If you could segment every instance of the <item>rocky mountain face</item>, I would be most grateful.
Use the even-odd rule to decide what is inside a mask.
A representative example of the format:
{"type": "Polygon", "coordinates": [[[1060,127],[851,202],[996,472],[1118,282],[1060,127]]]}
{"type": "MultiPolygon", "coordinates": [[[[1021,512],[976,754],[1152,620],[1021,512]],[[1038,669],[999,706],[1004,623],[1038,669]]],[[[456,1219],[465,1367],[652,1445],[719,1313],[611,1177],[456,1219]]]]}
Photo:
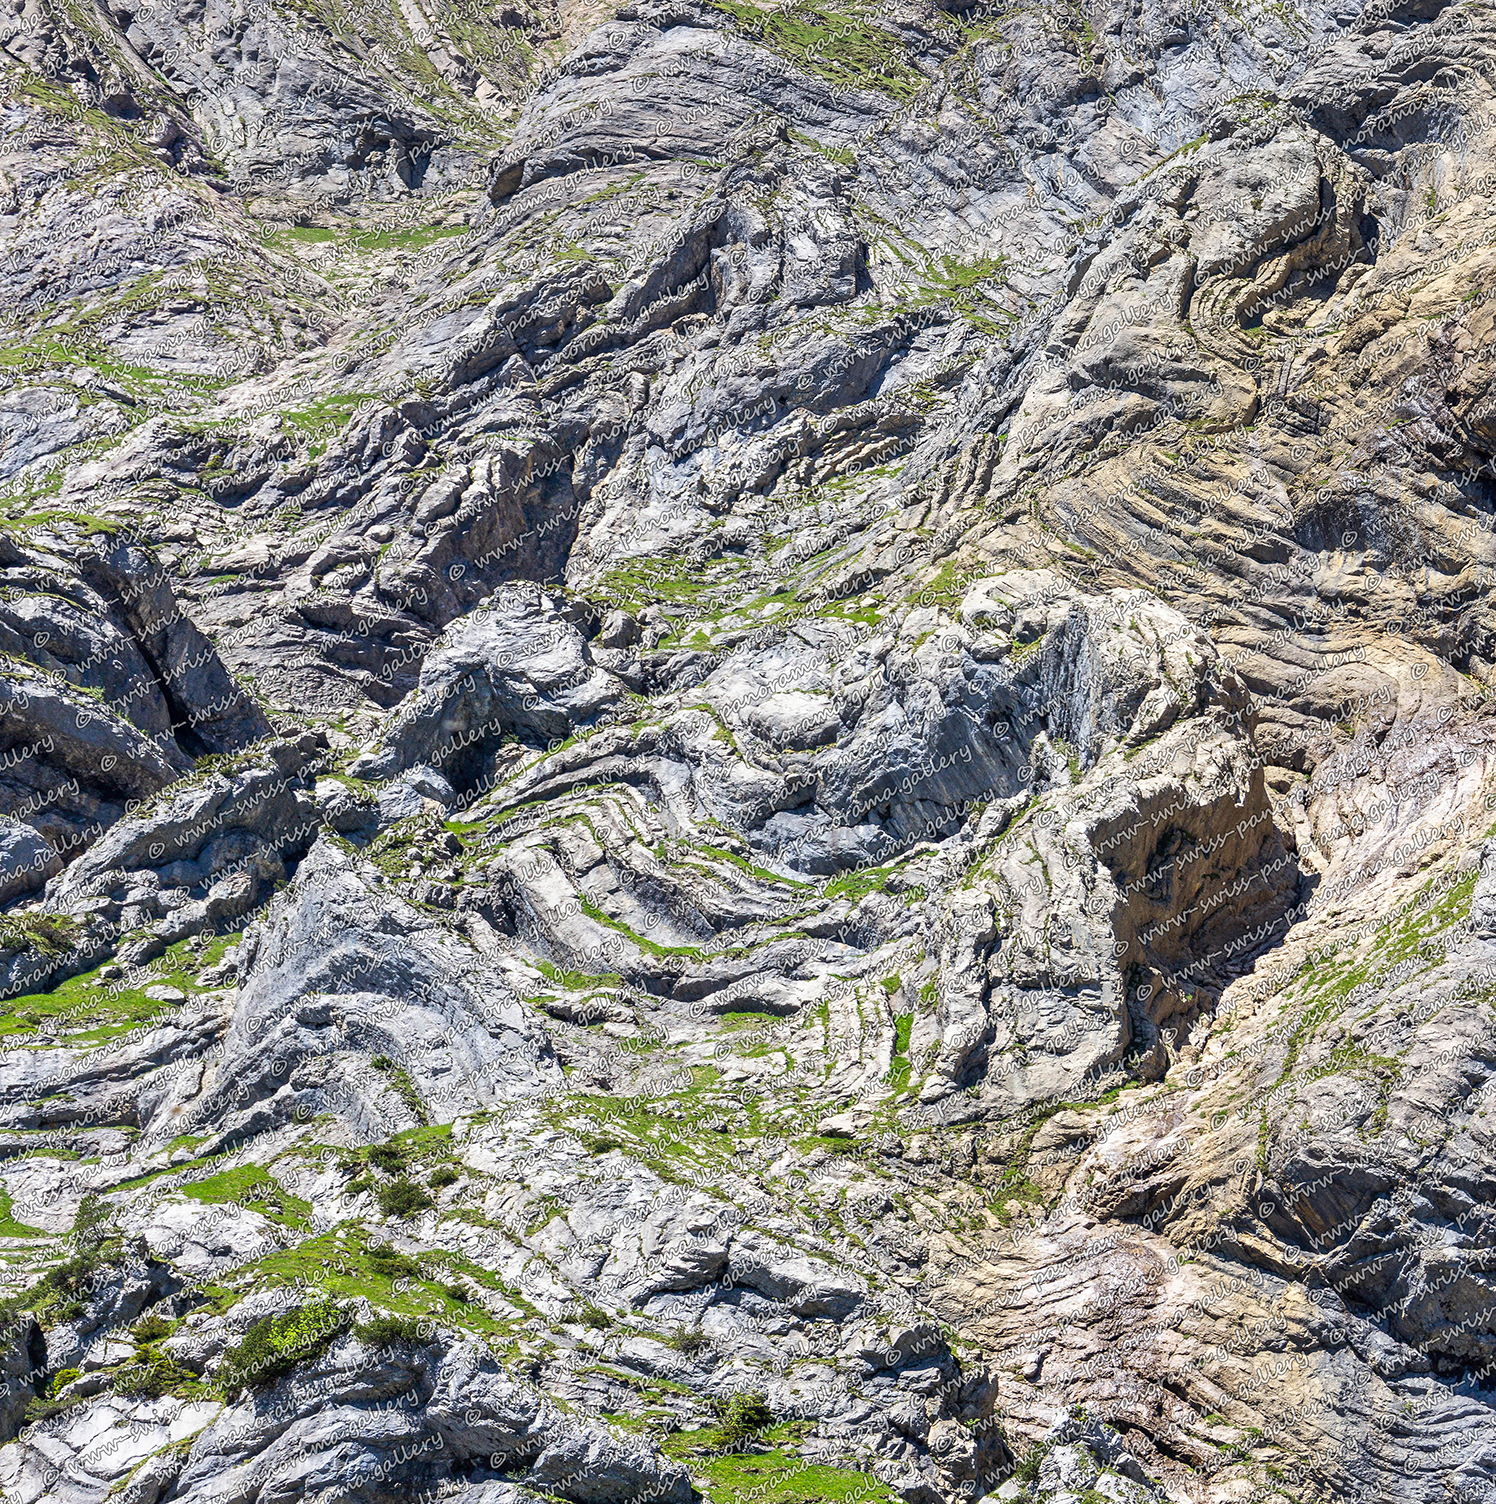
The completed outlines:
{"type": "Polygon", "coordinates": [[[649,1504],[1481,1502],[1496,1488],[1496,10],[1482,0],[837,1],[591,0],[7,0],[0,45],[0,1481],[6,1504],[649,1504]]]}

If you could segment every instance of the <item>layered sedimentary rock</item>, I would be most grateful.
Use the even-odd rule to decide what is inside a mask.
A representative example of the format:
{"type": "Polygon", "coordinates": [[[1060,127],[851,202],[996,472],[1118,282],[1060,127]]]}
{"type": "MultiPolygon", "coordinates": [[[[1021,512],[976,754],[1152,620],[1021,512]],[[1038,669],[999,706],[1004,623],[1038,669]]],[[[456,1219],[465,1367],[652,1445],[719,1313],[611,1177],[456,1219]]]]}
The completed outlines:
{"type": "Polygon", "coordinates": [[[0,587],[0,1489],[21,1504],[564,1499],[574,1504],[1032,1501],[1483,1500],[1496,1482],[1492,997],[1496,997],[1496,740],[1492,740],[1494,21],[1468,0],[1205,9],[1171,4],[785,6],[657,0],[621,5],[15,3],[0,31],[0,587]]]}

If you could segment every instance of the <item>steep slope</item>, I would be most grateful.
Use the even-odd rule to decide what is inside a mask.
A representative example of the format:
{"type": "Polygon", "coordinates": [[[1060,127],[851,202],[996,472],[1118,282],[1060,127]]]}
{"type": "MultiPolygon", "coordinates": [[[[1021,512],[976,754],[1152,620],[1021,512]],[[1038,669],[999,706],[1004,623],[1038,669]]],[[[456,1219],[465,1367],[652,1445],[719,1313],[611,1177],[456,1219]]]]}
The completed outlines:
{"type": "Polygon", "coordinates": [[[1496,1156],[1484,1126],[1496,1063],[1496,733],[1492,733],[1494,13],[1473,0],[1243,6],[789,5],[95,4],[15,0],[1,34],[0,261],[6,328],[0,411],[0,1249],[5,1287],[0,1487],[22,1504],[563,1499],[575,1504],[1011,1500],[1481,1499],[1496,1482],[1496,1156]]]}

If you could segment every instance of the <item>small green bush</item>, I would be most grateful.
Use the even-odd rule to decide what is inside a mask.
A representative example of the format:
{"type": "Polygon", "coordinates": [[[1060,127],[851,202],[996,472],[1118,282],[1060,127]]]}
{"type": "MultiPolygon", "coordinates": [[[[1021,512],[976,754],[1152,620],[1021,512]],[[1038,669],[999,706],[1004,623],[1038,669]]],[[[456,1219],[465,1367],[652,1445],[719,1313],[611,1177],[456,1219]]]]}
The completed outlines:
{"type": "Polygon", "coordinates": [[[367,1256],[378,1274],[392,1280],[402,1277],[416,1279],[423,1278],[423,1271],[417,1260],[396,1250],[387,1243],[369,1245],[367,1256]]]}
{"type": "Polygon", "coordinates": [[[671,1334],[667,1339],[667,1345],[683,1355],[690,1356],[702,1351],[710,1345],[709,1339],[699,1326],[683,1328],[671,1334]]]}
{"type": "Polygon", "coordinates": [[[395,1175],[403,1171],[406,1165],[406,1155],[399,1145],[392,1143],[387,1143],[372,1146],[368,1152],[369,1163],[386,1174],[395,1175]]]}
{"type": "Polygon", "coordinates": [[[382,1314],[355,1327],[355,1333],[362,1342],[371,1347],[383,1347],[398,1343],[416,1344],[428,1340],[422,1322],[413,1317],[382,1314]]]}
{"type": "Polygon", "coordinates": [[[431,1195],[406,1178],[402,1177],[377,1187],[375,1193],[380,1210],[386,1216],[392,1216],[404,1219],[433,1205],[431,1195]]]}
{"type": "Polygon", "coordinates": [[[141,1317],[131,1328],[132,1339],[138,1344],[148,1344],[166,1336],[173,1330],[173,1324],[157,1312],[153,1312],[141,1317]]]}
{"type": "Polygon", "coordinates": [[[7,1300],[0,1308],[5,1314],[26,1309],[34,1312],[44,1327],[81,1318],[86,1312],[85,1299],[92,1291],[105,1261],[100,1245],[89,1245],[87,1250],[53,1267],[32,1287],[7,1300]]]}
{"type": "Polygon", "coordinates": [[[183,1386],[196,1386],[196,1376],[190,1371],[180,1366],[165,1354],[153,1348],[143,1348],[138,1351],[134,1360],[114,1371],[112,1381],[114,1390],[119,1394],[135,1398],[152,1399],[159,1398],[183,1386]]]}
{"type": "Polygon", "coordinates": [[[590,1303],[584,1307],[581,1316],[581,1321],[583,1325],[594,1329],[605,1330],[611,1327],[612,1319],[610,1315],[596,1306],[590,1303]]]}
{"type": "Polygon", "coordinates": [[[722,1444],[726,1447],[742,1445],[760,1432],[773,1425],[775,1418],[763,1393],[754,1391],[735,1394],[725,1401],[716,1401],[722,1444]]]}
{"type": "Polygon", "coordinates": [[[30,914],[0,919],[0,949],[8,953],[33,949],[50,958],[64,954],[78,944],[79,922],[66,914],[30,914]]]}
{"type": "Polygon", "coordinates": [[[321,1353],[349,1326],[350,1316],[334,1304],[326,1301],[307,1305],[275,1317],[265,1317],[251,1325],[241,1342],[227,1350],[219,1378],[226,1393],[233,1394],[244,1388],[263,1388],[321,1353]]]}
{"type": "Polygon", "coordinates": [[[89,1192],[81,1199],[69,1237],[74,1246],[85,1252],[98,1250],[115,1233],[112,1211],[96,1192],[89,1192]]]}
{"type": "Polygon", "coordinates": [[[1026,1484],[1037,1481],[1043,1454],[1042,1448],[1035,1446],[1017,1464],[1012,1476],[1026,1484]]]}
{"type": "Polygon", "coordinates": [[[24,1424],[31,1425],[46,1421],[81,1402],[77,1399],[53,1400],[34,1397],[27,1401],[24,1412],[24,1424]]]}
{"type": "Polygon", "coordinates": [[[432,1188],[439,1189],[454,1184],[461,1178],[459,1172],[451,1166],[442,1166],[435,1170],[430,1177],[430,1184],[432,1188]]]}

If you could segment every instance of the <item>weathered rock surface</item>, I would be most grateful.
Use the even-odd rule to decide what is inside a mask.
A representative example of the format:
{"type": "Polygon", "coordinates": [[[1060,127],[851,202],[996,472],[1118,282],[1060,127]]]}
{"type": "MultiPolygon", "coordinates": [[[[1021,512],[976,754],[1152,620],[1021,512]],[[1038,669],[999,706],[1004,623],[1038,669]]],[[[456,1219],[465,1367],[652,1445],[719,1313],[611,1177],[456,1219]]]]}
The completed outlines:
{"type": "Polygon", "coordinates": [[[480,1504],[809,1501],[1478,1500],[1496,1485],[1492,997],[1496,997],[1493,197],[1495,20],[1468,0],[1246,7],[785,7],[658,0],[615,6],[109,3],[87,11],[17,0],[0,37],[0,1161],[0,1489],[25,1504],[369,1504],[451,1496],[480,1504]]]}

